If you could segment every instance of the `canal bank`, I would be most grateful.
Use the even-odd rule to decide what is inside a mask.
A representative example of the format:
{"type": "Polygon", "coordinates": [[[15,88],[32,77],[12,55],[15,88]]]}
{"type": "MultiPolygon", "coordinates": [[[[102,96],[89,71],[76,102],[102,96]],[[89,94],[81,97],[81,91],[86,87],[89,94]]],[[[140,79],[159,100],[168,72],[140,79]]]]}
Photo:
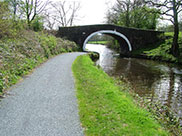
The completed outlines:
{"type": "Polygon", "coordinates": [[[91,44],[87,44],[87,49],[93,51],[100,53],[100,59],[95,63],[98,65],[110,76],[119,79],[123,80],[127,83],[129,82],[132,89],[131,89],[134,94],[140,96],[137,99],[143,100],[144,100],[153,107],[153,105],[158,105],[156,111],[162,111],[162,115],[164,110],[157,110],[163,107],[165,109],[170,109],[165,113],[168,115],[163,118],[169,120],[168,125],[175,124],[174,118],[171,118],[171,113],[178,118],[182,118],[182,103],[181,105],[182,99],[182,67],[177,65],[171,64],[150,60],[131,58],[120,58],[118,54],[105,46],[101,45],[91,44]],[[170,115],[167,114],[170,113],[170,115]]]}
{"type": "Polygon", "coordinates": [[[127,92],[128,88],[123,86],[119,87],[116,83],[113,78],[110,77],[104,72],[101,69],[97,68],[88,56],[81,56],[77,58],[72,67],[76,81],[77,96],[79,105],[79,111],[80,119],[86,135],[145,135],[149,136],[158,135],[169,135],[169,133],[161,127],[161,125],[155,121],[151,114],[144,109],[137,106],[134,102],[131,96],[127,92]]]}
{"type": "Polygon", "coordinates": [[[173,32],[166,32],[165,35],[165,41],[157,43],[154,45],[148,46],[147,48],[143,48],[133,51],[130,57],[137,58],[148,59],[153,60],[166,62],[171,63],[180,64],[178,65],[182,64],[182,41],[181,36],[182,38],[182,34],[180,31],[179,36],[179,42],[178,40],[179,46],[179,56],[177,57],[173,56],[171,52],[171,48],[173,41],[173,32]]]}

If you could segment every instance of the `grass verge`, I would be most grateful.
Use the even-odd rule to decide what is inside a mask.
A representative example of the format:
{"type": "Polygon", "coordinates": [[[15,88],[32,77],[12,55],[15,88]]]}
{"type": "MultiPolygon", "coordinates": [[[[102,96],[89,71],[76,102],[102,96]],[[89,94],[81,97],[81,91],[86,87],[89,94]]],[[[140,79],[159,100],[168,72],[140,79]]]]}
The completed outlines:
{"type": "Polygon", "coordinates": [[[101,44],[106,45],[108,41],[88,41],[88,44],[101,44]]]}
{"type": "Polygon", "coordinates": [[[73,71],[76,81],[77,97],[78,97],[80,119],[84,129],[84,133],[89,136],[94,135],[113,135],[142,136],[164,136],[169,134],[152,118],[150,113],[145,110],[140,108],[134,104],[134,102],[132,98],[129,94],[124,91],[127,88],[123,87],[122,89],[116,85],[114,80],[101,70],[94,66],[94,64],[88,56],[81,56],[77,58],[72,67],[73,71]]]}

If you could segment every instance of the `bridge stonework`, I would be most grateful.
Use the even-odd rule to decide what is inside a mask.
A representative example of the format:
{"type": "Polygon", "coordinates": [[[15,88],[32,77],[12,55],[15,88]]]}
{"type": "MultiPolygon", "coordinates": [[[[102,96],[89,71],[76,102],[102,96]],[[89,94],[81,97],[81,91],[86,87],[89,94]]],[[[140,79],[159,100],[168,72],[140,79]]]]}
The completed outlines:
{"type": "MultiPolygon", "coordinates": [[[[149,30],[144,30],[132,28],[122,27],[114,25],[104,24],[100,24],[98,25],[87,25],[83,26],[67,27],[60,27],[58,32],[56,36],[65,38],[72,41],[76,42],[82,48],[84,43],[88,36],[89,36],[93,33],[103,30],[110,30],[114,32],[118,32],[124,35],[129,41],[132,47],[132,51],[137,49],[142,48],[153,45],[161,40],[160,37],[164,35],[164,32],[155,31],[149,30]]],[[[128,44],[125,39],[122,38],[117,35],[108,33],[108,34],[109,35],[115,38],[119,43],[121,48],[120,49],[120,54],[126,54],[124,55],[130,54],[130,50],[129,49],[128,44]]],[[[103,33],[106,34],[107,34],[107,33],[103,33]]]]}

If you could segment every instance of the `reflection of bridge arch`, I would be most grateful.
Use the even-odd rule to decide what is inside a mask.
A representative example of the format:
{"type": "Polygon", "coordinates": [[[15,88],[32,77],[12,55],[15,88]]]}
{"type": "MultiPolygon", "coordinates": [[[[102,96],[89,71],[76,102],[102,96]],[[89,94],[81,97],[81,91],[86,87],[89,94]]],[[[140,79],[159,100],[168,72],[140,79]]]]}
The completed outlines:
{"type": "Polygon", "coordinates": [[[86,48],[85,48],[88,41],[91,37],[97,34],[111,34],[116,35],[124,39],[128,45],[129,51],[132,51],[132,47],[131,44],[126,36],[118,32],[110,30],[102,30],[94,32],[87,37],[84,41],[83,46],[83,50],[86,51],[86,48]]]}

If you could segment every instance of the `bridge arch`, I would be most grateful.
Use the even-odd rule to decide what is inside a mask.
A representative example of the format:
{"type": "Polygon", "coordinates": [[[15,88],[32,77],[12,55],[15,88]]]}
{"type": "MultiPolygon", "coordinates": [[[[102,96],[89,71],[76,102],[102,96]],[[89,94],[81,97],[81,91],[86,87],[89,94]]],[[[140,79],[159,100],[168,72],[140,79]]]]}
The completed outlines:
{"type": "Polygon", "coordinates": [[[90,38],[95,35],[98,34],[112,34],[120,37],[125,40],[128,46],[129,51],[132,51],[132,47],[130,42],[126,36],[116,31],[110,30],[99,30],[101,31],[97,31],[90,34],[84,41],[83,46],[83,50],[86,51],[86,45],[90,38]]]}

